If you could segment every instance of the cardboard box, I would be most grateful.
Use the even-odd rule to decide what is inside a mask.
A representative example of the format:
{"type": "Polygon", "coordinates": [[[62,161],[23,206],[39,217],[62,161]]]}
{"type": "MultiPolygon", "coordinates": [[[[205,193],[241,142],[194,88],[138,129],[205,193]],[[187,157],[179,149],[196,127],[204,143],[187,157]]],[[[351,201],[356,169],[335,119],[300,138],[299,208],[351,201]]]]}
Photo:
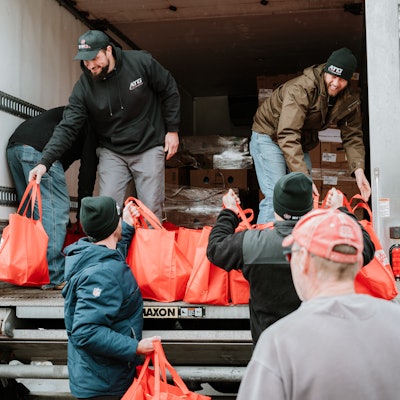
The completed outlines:
{"type": "MultiPolygon", "coordinates": [[[[321,202],[324,200],[327,194],[332,187],[334,187],[339,190],[344,194],[348,201],[356,194],[360,193],[357,185],[354,179],[353,183],[349,181],[343,182],[339,181],[337,185],[334,186],[330,185],[322,185],[320,193],[320,198],[321,202]]],[[[364,210],[360,208],[354,212],[358,220],[364,219],[364,210]]]]}
{"type": "Polygon", "coordinates": [[[342,145],[342,143],[330,142],[321,142],[321,168],[346,169],[348,168],[348,164],[345,150],[342,145]]]}
{"type": "MultiPolygon", "coordinates": [[[[319,191],[320,195],[320,205],[323,202],[327,194],[332,187],[334,187],[344,193],[344,194],[349,201],[355,194],[359,194],[359,190],[355,178],[353,178],[347,170],[339,169],[312,169],[312,178],[314,183],[319,191]]],[[[358,219],[363,219],[363,210],[357,210],[355,213],[358,219]]]]}
{"type": "Polygon", "coordinates": [[[318,143],[318,144],[315,148],[310,151],[309,150],[310,161],[311,159],[312,168],[320,168],[321,166],[321,143],[318,143]]]}
{"type": "Polygon", "coordinates": [[[190,185],[195,187],[214,188],[231,188],[248,189],[248,169],[199,169],[197,170],[190,170],[190,185]]]}
{"type": "Polygon", "coordinates": [[[321,143],[322,142],[332,142],[341,143],[342,141],[341,135],[341,131],[335,127],[331,127],[324,130],[318,132],[318,137],[321,143]]]}
{"type": "Polygon", "coordinates": [[[261,89],[275,89],[284,83],[302,74],[302,72],[297,72],[299,73],[287,74],[280,74],[268,76],[257,76],[257,87],[258,91],[261,89]]]}
{"type": "Polygon", "coordinates": [[[339,190],[345,195],[348,200],[350,200],[354,195],[359,193],[359,190],[357,185],[355,181],[353,182],[340,182],[336,185],[322,185],[321,192],[320,191],[321,199],[322,200],[324,199],[331,188],[334,187],[338,190],[339,190]]]}
{"type": "Polygon", "coordinates": [[[340,182],[355,182],[355,178],[352,177],[347,169],[337,169],[317,168],[313,168],[311,175],[313,180],[320,180],[323,184],[336,186],[340,182]]]}
{"type": "Polygon", "coordinates": [[[178,226],[195,229],[201,228],[205,226],[211,226],[215,225],[218,216],[222,208],[219,208],[214,211],[200,212],[195,212],[176,210],[166,210],[165,213],[166,220],[178,226]]]}
{"type": "Polygon", "coordinates": [[[165,168],[165,183],[169,184],[178,185],[189,185],[189,171],[187,168],[183,167],[177,167],[175,168],[165,168]]]}
{"type": "Polygon", "coordinates": [[[268,98],[272,96],[273,90],[272,88],[259,88],[258,91],[258,103],[259,105],[268,98]]]}

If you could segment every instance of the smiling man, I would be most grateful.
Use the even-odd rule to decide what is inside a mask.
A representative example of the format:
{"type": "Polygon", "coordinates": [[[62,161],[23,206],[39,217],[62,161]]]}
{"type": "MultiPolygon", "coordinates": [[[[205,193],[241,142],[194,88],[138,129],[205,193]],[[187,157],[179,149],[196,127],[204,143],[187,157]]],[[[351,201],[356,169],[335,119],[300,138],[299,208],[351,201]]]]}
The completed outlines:
{"type": "Polygon", "coordinates": [[[83,73],[75,85],[64,113],[63,119],[55,129],[53,136],[44,149],[38,165],[30,171],[29,180],[34,179],[39,183],[42,177],[70,146],[79,133],[79,129],[87,119],[91,122],[98,142],[97,153],[99,158],[98,173],[100,195],[113,197],[121,207],[123,205],[126,189],[130,181],[134,179],[137,197],[161,219],[165,192],[164,177],[165,159],[171,158],[177,151],[179,144],[178,132],[180,121],[180,97],[176,82],[169,71],[165,68],[146,51],[130,50],[120,50],[103,31],[89,30],[78,39],[76,59],[80,61],[83,73]]]}
{"type": "MultiPolygon", "coordinates": [[[[349,84],[357,64],[356,58],[348,48],[342,48],[332,53],[325,64],[314,65],[305,69],[302,75],[287,82],[276,89],[270,97],[260,104],[254,117],[250,147],[250,152],[253,158],[259,184],[265,198],[260,202],[258,224],[274,220],[272,199],[274,187],[279,178],[289,172],[302,172],[309,175],[311,170],[311,164],[308,152],[318,145],[318,132],[336,124],[341,131],[341,135],[348,162],[350,173],[355,176],[358,187],[363,198],[367,201],[371,192],[370,185],[364,174],[365,164],[365,152],[363,137],[359,96],[353,92],[349,84]]],[[[313,191],[317,196],[318,190],[313,184],[313,191]]]]}

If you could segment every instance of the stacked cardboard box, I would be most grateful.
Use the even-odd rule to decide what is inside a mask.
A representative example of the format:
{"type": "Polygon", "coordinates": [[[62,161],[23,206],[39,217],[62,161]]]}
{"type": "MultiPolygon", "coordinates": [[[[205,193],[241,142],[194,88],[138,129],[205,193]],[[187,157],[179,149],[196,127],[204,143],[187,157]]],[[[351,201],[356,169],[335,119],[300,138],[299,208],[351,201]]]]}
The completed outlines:
{"type": "Polygon", "coordinates": [[[325,198],[329,190],[334,187],[344,193],[348,199],[359,192],[355,179],[350,174],[344,148],[343,148],[339,129],[333,128],[319,132],[320,144],[310,154],[313,166],[312,173],[313,182],[315,183],[320,193],[321,202],[325,198]]]}
{"type": "Polygon", "coordinates": [[[199,169],[190,171],[190,182],[191,186],[195,187],[212,188],[227,189],[231,188],[248,189],[250,180],[250,172],[253,170],[245,169],[199,169]]]}
{"type": "Polygon", "coordinates": [[[189,185],[189,169],[186,167],[175,167],[171,168],[165,168],[165,183],[168,184],[176,185],[180,185],[184,186],[189,185]]]}
{"type": "Polygon", "coordinates": [[[253,166],[252,158],[249,153],[248,137],[239,137],[211,135],[209,136],[199,136],[183,137],[181,141],[182,150],[194,157],[196,165],[185,167],[166,168],[166,187],[175,186],[175,191],[179,193],[179,197],[168,195],[165,204],[165,213],[168,221],[177,225],[191,228],[214,224],[217,216],[221,210],[222,196],[228,189],[232,188],[239,193],[243,204],[248,204],[247,199],[254,195],[254,190],[258,190],[258,184],[253,166]]]}
{"type": "Polygon", "coordinates": [[[256,76],[257,83],[258,103],[259,105],[266,99],[271,96],[273,91],[282,84],[292,79],[301,74],[300,72],[292,74],[282,74],[267,76],[256,76]]]}

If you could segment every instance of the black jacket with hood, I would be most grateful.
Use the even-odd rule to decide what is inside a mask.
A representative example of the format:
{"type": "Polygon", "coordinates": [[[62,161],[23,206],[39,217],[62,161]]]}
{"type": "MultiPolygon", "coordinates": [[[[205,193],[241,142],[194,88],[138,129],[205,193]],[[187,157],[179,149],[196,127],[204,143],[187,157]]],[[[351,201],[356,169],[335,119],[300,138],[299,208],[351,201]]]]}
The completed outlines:
{"type": "MultiPolygon", "coordinates": [[[[284,238],[291,233],[297,221],[275,221],[272,229],[267,228],[263,230],[252,229],[234,233],[239,223],[239,219],[233,211],[227,209],[221,211],[209,237],[209,242],[207,250],[207,257],[214,264],[228,271],[233,269],[240,270],[250,285],[250,298],[249,303],[251,332],[254,346],[263,331],[269,326],[283,317],[297,309],[301,303],[293,284],[290,267],[283,253],[282,243],[284,238]]],[[[364,266],[371,261],[374,255],[375,248],[367,232],[361,227],[363,232],[364,246],[364,266]]],[[[353,214],[349,213],[344,207],[340,207],[341,211],[355,218],[353,214]]]]}
{"type": "MultiPolygon", "coordinates": [[[[78,204],[77,219],[79,219],[79,214],[81,199],[87,196],[92,196],[95,185],[98,160],[96,153],[96,140],[92,127],[87,123],[83,124],[76,139],[71,144],[70,148],[66,151],[58,158],[61,163],[65,172],[71,166],[74,161],[80,160],[80,165],[78,179],[78,204]]],[[[44,111],[38,115],[28,119],[18,126],[9,139],[8,147],[16,145],[28,145],[41,152],[52,137],[54,130],[58,123],[62,120],[65,107],[61,106],[44,111]]]]}
{"type": "Polygon", "coordinates": [[[166,132],[178,132],[180,120],[180,97],[176,83],[170,72],[158,63],[148,52],[135,50],[125,51],[113,46],[113,53],[116,62],[114,70],[107,75],[103,80],[95,81],[81,62],[83,73],[74,87],[64,114],[64,118],[56,128],[52,137],[44,149],[40,164],[44,164],[47,168],[69,148],[74,140],[79,134],[79,130],[88,118],[95,132],[99,146],[107,148],[119,154],[138,154],[156,146],[164,144],[166,132]]]}

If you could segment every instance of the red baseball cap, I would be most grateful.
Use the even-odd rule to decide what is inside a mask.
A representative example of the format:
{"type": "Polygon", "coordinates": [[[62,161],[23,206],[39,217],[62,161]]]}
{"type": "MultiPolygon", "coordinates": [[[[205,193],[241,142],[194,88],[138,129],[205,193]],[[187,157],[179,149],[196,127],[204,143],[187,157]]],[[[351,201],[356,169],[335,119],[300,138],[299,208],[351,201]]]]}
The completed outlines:
{"type": "Polygon", "coordinates": [[[284,239],[282,246],[287,247],[292,246],[294,242],[307,249],[307,251],[315,255],[338,263],[353,263],[357,262],[362,263],[363,257],[363,238],[361,228],[355,220],[341,211],[334,209],[316,209],[306,214],[296,225],[291,234],[284,239]],[[348,245],[353,247],[357,250],[355,254],[346,254],[335,251],[334,248],[338,245],[348,245]]]}

